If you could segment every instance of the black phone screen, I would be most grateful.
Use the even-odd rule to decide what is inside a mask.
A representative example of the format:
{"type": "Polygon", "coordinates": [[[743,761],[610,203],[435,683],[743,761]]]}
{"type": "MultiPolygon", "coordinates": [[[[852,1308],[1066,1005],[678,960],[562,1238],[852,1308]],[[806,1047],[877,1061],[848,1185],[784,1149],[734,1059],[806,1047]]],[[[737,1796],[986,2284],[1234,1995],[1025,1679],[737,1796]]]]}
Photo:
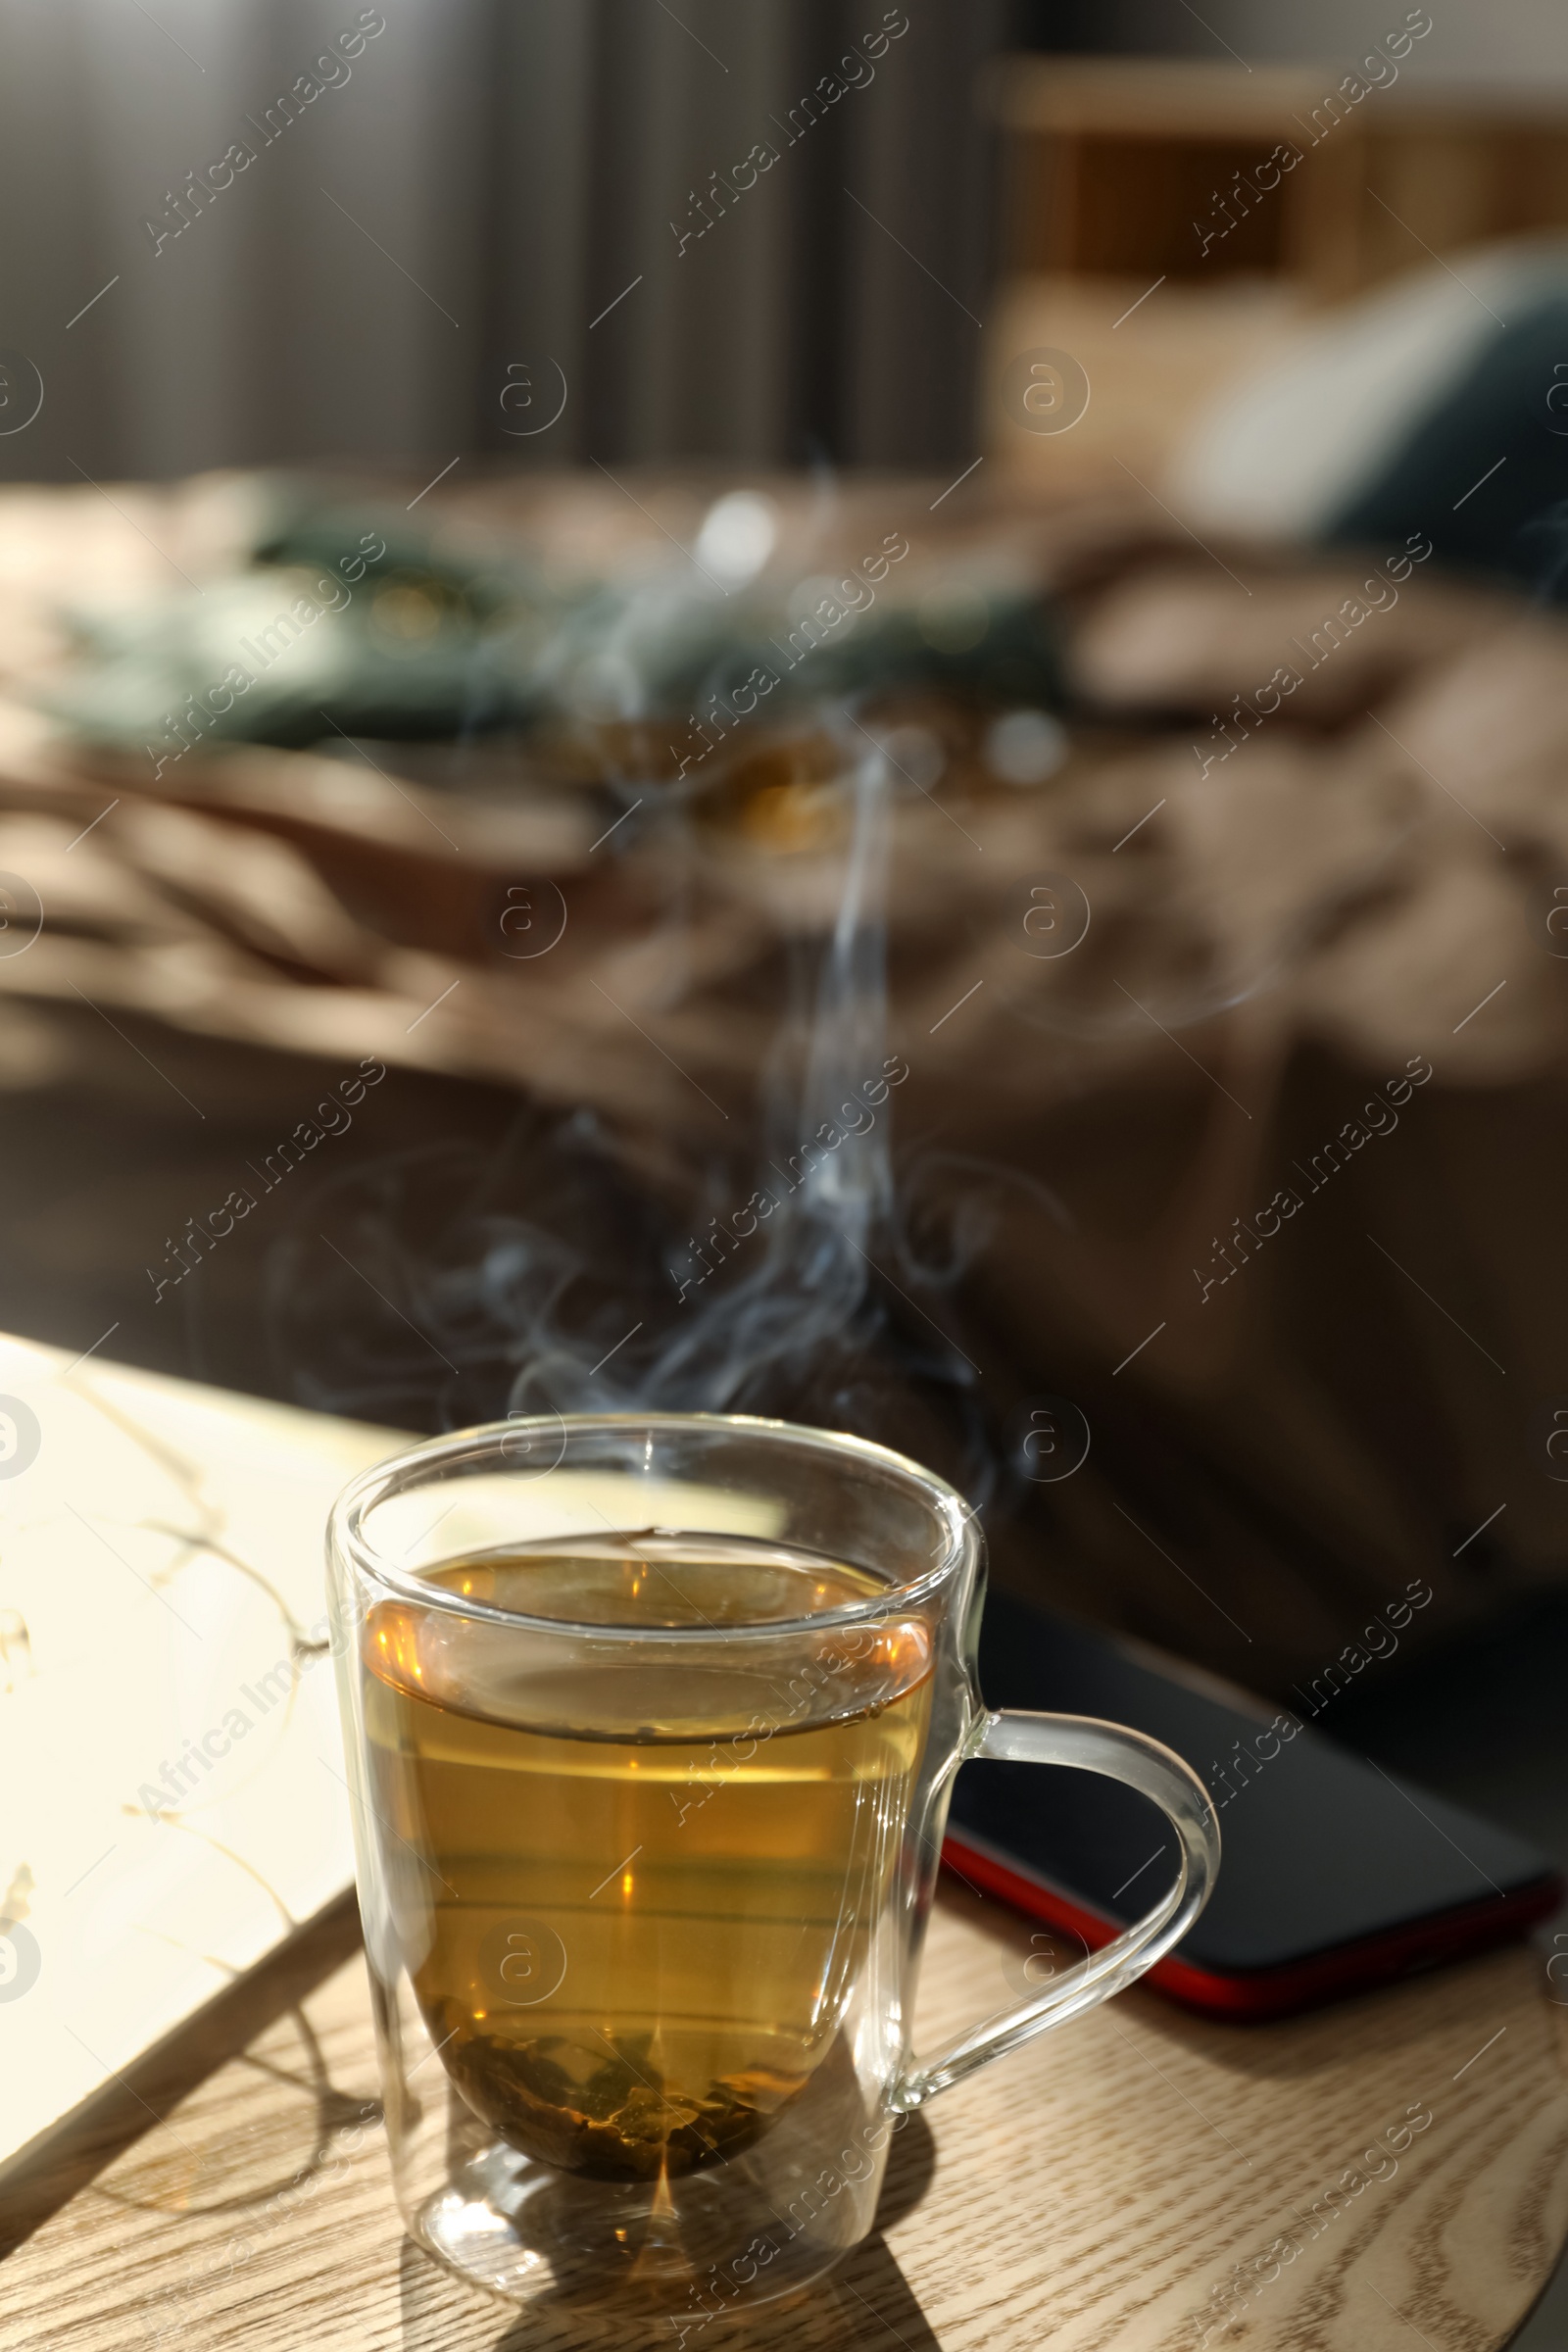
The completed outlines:
{"type": "MultiPolygon", "coordinates": [[[[1236,1692],[1232,1703],[1142,1651],[995,1592],[986,1600],[980,1635],[980,1685],[988,1705],[1103,1717],[1149,1733],[1188,1761],[1207,1786],[1221,1825],[1223,1866],[1208,1905],[1163,1968],[1165,1987],[1203,2000],[1200,1978],[1288,1986],[1306,2000],[1520,1932],[1551,1909],[1562,1891],[1549,1863],[1521,1840],[1338,1745],[1306,1724],[1236,1692]],[[1322,1964],[1336,1954],[1343,1964],[1325,1979],[1322,1964]]],[[[1002,1891],[1097,1941],[1148,1911],[1175,1872],[1175,1837],[1153,1806],[1135,1792],[1089,1772],[987,1760],[966,1766],[956,1781],[947,1829],[955,1867],[1002,1891]]]]}

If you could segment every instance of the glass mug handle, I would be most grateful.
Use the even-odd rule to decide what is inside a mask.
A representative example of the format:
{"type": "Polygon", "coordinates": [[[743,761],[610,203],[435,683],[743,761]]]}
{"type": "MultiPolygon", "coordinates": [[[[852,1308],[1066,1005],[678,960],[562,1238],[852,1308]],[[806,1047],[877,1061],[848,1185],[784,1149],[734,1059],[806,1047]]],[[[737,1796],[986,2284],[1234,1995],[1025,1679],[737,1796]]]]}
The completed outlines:
{"type": "Polygon", "coordinates": [[[894,2088],[891,2103],[896,2110],[911,2110],[1046,2030],[1068,2021],[1132,1984],[1184,1935],[1208,1898],[1220,1863],[1220,1830],[1206,1790],[1197,1774],[1167,1747],[1142,1733],[1088,1717],[1004,1710],[983,1715],[960,1750],[959,1764],[981,1757],[1058,1765],[1098,1772],[1126,1784],[1157,1804],[1176,1831],[1181,1864],[1174,1885],[1146,1916],[1037,1997],[963,2034],[929,2064],[913,2066],[894,2088]]]}

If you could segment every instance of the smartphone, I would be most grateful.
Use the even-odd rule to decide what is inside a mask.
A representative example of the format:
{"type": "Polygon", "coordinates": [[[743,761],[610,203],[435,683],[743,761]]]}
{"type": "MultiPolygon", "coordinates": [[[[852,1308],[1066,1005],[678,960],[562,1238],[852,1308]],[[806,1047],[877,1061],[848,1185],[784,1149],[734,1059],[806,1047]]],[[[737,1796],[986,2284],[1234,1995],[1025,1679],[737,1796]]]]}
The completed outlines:
{"type": "MultiPolygon", "coordinates": [[[[1302,2010],[1521,1936],[1562,1901],[1565,1885],[1552,1865],[1523,1841],[1340,1745],[1295,1717],[1140,1644],[1100,1635],[996,1591],[986,1600],[979,1642],[980,1684],[988,1705],[1102,1717],[1149,1733],[1189,1762],[1207,1786],[1219,1820],[1224,1857],[1215,1889],[1201,1917],[1146,1980],[1180,2001],[1233,2019],[1267,2019],[1302,2010]]],[[[1176,1870],[1175,1836],[1150,1801],[1102,1777],[1062,1767],[1044,1783],[1040,1766],[989,1760],[968,1764],[956,1781],[943,1857],[975,1889],[1000,1896],[1091,1950],[1149,1910],[1176,1870]]]]}

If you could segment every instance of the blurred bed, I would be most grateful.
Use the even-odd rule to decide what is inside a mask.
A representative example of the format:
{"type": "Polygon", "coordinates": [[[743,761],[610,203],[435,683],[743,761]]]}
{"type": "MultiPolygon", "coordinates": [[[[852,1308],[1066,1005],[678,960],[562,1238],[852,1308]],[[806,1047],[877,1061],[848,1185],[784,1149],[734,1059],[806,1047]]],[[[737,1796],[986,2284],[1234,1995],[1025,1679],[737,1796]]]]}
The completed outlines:
{"type": "MultiPolygon", "coordinates": [[[[515,1408],[642,1397],[835,1418],[943,1462],[987,1505],[1001,1578],[1282,1693],[1355,1674],[1346,1631],[1419,1586],[1411,1644],[1561,1576],[1568,1387],[1553,1304],[1568,1266],[1556,1193],[1568,1011],[1568,633],[1501,585],[1443,572],[1430,536],[1292,555],[1168,521],[1138,488],[1027,501],[1004,483],[754,481],[741,504],[699,477],[518,478],[465,469],[409,512],[416,481],[281,485],[246,477],[5,493],[0,797],[2,1076],[21,1128],[87,1032],[166,1077],[171,1120],[224,1095],[241,1050],[266,1063],[281,1152],[232,1178],[253,1204],[289,1185],[263,1250],[211,1176],[122,1279],[148,1327],[246,1252],[295,1396],[378,1421],[439,1427],[515,1408]],[[875,1151],[891,1138],[897,1206],[873,1171],[840,1220],[864,1265],[812,1339],[739,1328],[776,1236],[742,1218],[823,1084],[847,1083],[883,1077],[875,1151]],[[520,1106],[505,1149],[444,1154],[439,1124],[351,1144],[327,1102],[368,1069],[477,1086],[520,1106]],[[229,740],[205,686],[238,581],[262,627],[303,594],[320,615],[282,638],[275,743],[229,740]],[[513,702],[497,635],[516,641],[518,564],[628,658],[627,675],[575,670],[539,704],[513,702]],[[885,1033],[874,875],[844,939],[867,773],[888,802],[885,1033]],[[737,710],[733,670],[770,582],[791,691],[737,710]],[[369,556],[342,613],[319,585],[335,539],[369,556]],[[380,679],[423,663],[427,691],[389,715],[380,679]],[[636,628],[591,605],[610,581],[636,607],[636,628]],[[898,541],[863,607],[846,585],[898,541]]],[[[769,1310],[815,1280],[800,1253],[778,1262],[769,1310]]]]}

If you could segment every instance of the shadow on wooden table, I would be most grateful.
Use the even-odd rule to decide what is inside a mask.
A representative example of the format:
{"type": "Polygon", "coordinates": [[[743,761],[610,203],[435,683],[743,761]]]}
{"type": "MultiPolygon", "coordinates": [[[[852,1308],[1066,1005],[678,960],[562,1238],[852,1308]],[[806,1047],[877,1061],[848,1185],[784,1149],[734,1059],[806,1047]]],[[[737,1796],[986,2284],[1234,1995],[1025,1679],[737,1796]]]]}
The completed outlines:
{"type": "Polygon", "coordinates": [[[302,2002],[361,1945],[357,1899],[346,1891],[131,2068],[110,2076],[103,2088],[53,2131],[0,2168],[0,2261],[7,2257],[77,2192],[102,2176],[167,2120],[195,2089],[286,2015],[295,2019],[313,2086],[315,2153],[303,2161],[306,2173],[318,2163],[334,2129],[364,2119],[368,2102],[344,2097],[332,2087],[302,2002]]]}
{"type": "MultiPolygon", "coordinates": [[[[695,2327],[678,2315],[644,2316],[570,2302],[547,2303],[508,2321],[500,2304],[490,2352],[585,2352],[601,2346],[620,2352],[885,2352],[892,2335],[915,2352],[940,2352],[939,2341],[883,2235],[919,2205],[935,2173],[936,2144],[924,2117],[916,2114],[894,2143],[874,2234],[849,2254],[832,2277],[797,2300],[695,2327]]],[[[459,2328],[472,2313],[478,2296],[406,2240],[400,2256],[401,2339],[406,2352],[446,2352],[460,2340],[466,2347],[478,2339],[459,2328]]]]}

